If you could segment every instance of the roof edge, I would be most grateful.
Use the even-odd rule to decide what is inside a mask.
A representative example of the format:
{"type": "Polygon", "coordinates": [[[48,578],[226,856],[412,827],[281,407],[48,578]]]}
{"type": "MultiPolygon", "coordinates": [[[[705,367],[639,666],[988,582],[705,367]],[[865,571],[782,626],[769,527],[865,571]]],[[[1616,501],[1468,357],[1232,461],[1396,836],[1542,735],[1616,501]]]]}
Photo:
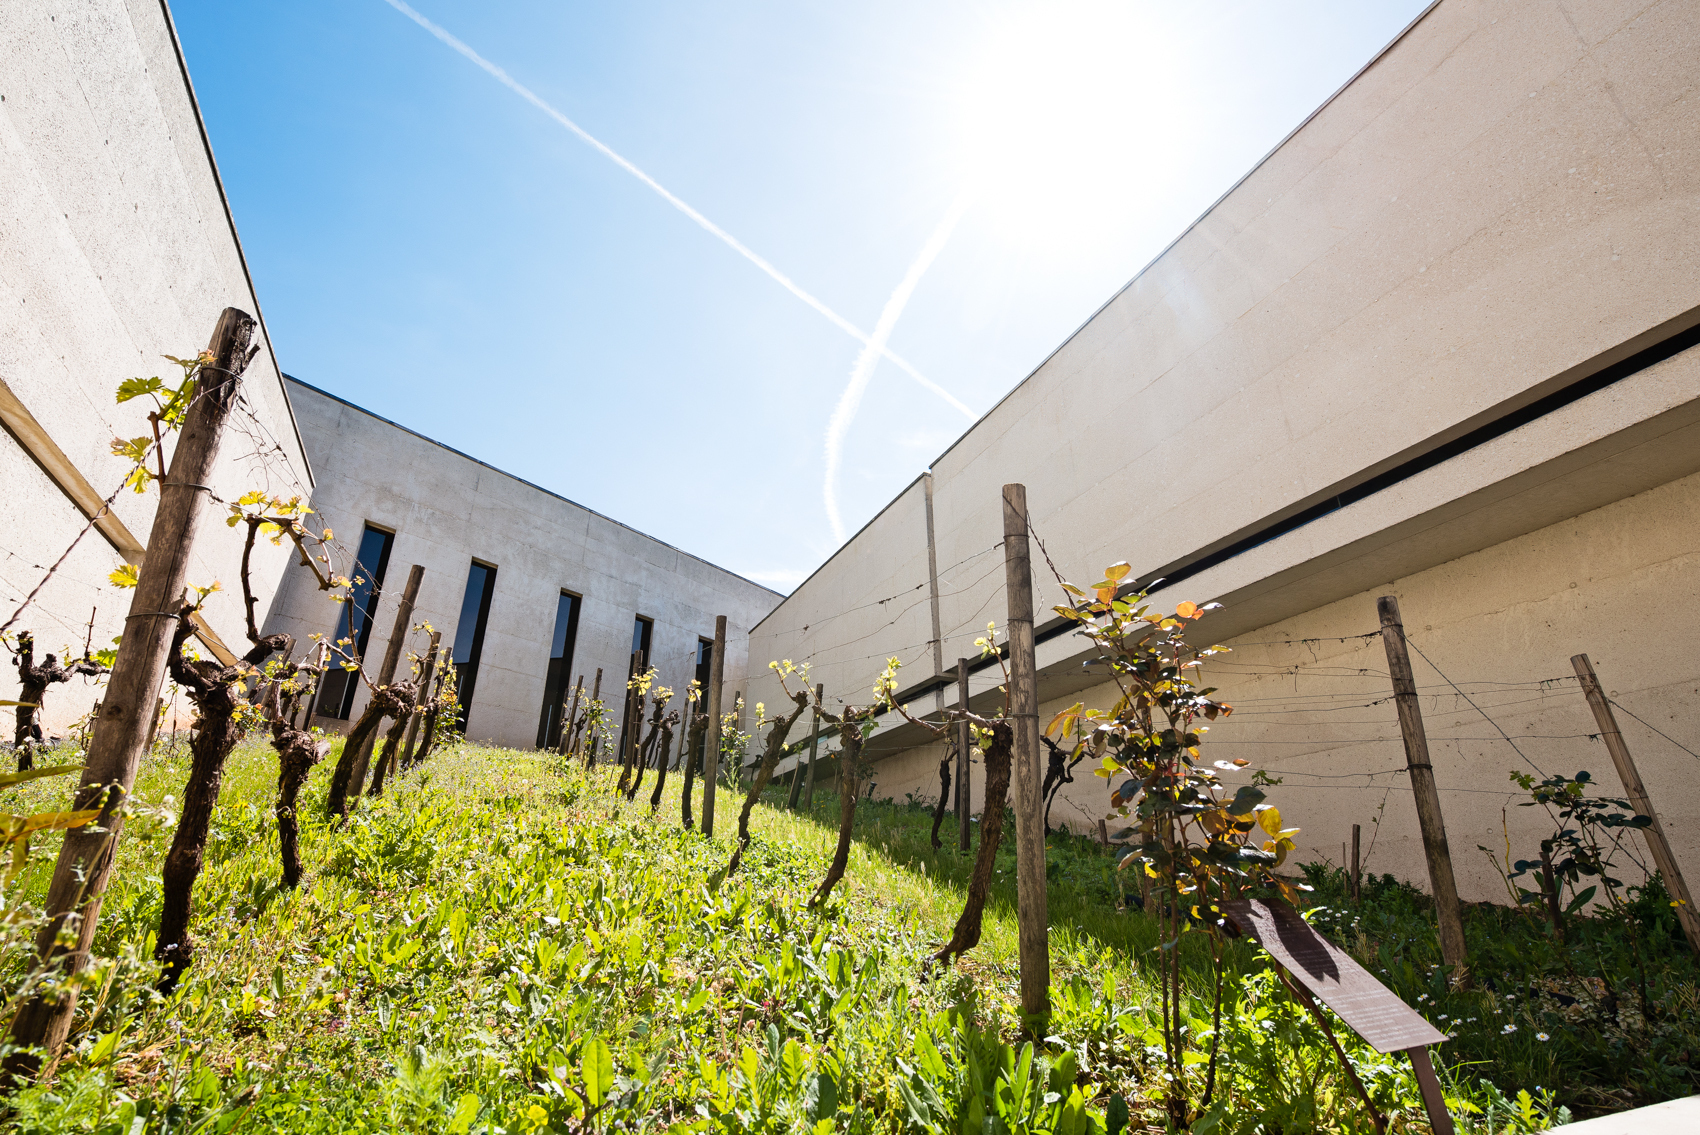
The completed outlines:
{"type": "Polygon", "coordinates": [[[766,586],[624,523],[553,491],[517,476],[339,396],[284,372],[283,380],[311,391],[518,483],[526,486],[678,553],[717,571],[750,584],[779,597],[782,601],[789,597],[766,586]]]}

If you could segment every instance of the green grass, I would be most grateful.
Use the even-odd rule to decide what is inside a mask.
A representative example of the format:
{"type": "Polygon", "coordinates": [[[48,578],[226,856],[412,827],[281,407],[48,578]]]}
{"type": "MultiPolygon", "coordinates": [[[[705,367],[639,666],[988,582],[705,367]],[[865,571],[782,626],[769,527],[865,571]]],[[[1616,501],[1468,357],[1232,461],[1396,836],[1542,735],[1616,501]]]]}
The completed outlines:
{"type": "MultiPolygon", "coordinates": [[[[743,871],[722,881],[741,793],[721,789],[717,839],[679,829],[676,776],[659,814],[614,799],[609,770],[564,769],[537,755],[463,745],[443,752],[335,831],[320,821],[329,761],[316,770],[303,806],[305,880],[298,893],[280,891],[273,819],[276,765],[269,748],[247,742],[233,755],[197,895],[195,965],[170,999],[153,994],[152,939],[169,818],[145,813],[128,821],[95,948],[99,958],[68,1052],[42,1083],[15,1094],[9,1123],[22,1132],[422,1131],[1097,1131],[1125,1100],[1135,1129],[1157,1120],[1162,1062],[1145,956],[1157,941],[1152,921],[1118,907],[1113,860],[1088,840],[1054,836],[1048,851],[1054,1010],[1047,1037],[1029,1053],[1018,1032],[1014,862],[1005,851],[981,945],[948,972],[924,976],[923,961],[957,919],[970,860],[929,846],[930,815],[918,805],[864,804],[848,873],[826,912],[804,909],[836,842],[837,800],[818,792],[812,816],[758,807],[743,871]]],[[[1227,1082],[1212,1120],[1219,1131],[1368,1131],[1368,1120],[1313,1023],[1279,991],[1249,948],[1234,947],[1240,980],[1223,1023],[1227,1082]]],[[[1451,1077],[1468,1129],[1537,1130],[1550,1107],[1504,1099],[1552,1066],[1479,1064],[1451,1077]]],[[[1409,1066],[1348,1040],[1349,1053],[1398,1130],[1426,1131],[1409,1066]]],[[[150,759],[136,795],[153,808],[182,789],[186,760],[150,759]]],[[[16,916],[42,893],[55,846],[46,838],[7,901],[16,916]]],[[[0,793],[0,810],[36,810],[63,802],[64,782],[39,781],[0,793]]],[[[29,958],[23,920],[6,929],[5,989],[16,988],[29,958]]],[[[1386,930],[1421,923],[1420,907],[1400,891],[1386,930]]],[[[1410,961],[1425,990],[1433,985],[1418,944],[1410,961]]]]}

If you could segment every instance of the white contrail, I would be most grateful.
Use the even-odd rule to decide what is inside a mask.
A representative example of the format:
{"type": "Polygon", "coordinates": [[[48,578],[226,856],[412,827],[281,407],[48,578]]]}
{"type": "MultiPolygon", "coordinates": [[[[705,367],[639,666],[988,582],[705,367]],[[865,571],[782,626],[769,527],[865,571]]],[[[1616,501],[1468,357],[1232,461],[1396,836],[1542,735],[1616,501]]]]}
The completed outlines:
{"type": "Polygon", "coordinates": [[[849,380],[830,419],[825,440],[825,470],[823,493],[826,510],[836,540],[842,545],[846,536],[837,500],[836,481],[841,462],[843,439],[856,414],[875,367],[882,354],[889,356],[885,348],[891,333],[921,278],[943,248],[970,203],[969,194],[962,194],[952,205],[884,306],[873,331],[856,358],[849,380]]]}
{"type": "MultiPolygon", "coordinates": [[[[865,346],[872,342],[872,337],[839,315],[767,261],[664,187],[644,171],[602,142],[449,32],[415,10],[402,0],[385,0],[388,4],[539,109],[649,187],[669,203],[748,260],[793,294],[865,346]]],[[[882,344],[878,351],[919,383],[971,419],[976,415],[963,403],[882,344]]]]}

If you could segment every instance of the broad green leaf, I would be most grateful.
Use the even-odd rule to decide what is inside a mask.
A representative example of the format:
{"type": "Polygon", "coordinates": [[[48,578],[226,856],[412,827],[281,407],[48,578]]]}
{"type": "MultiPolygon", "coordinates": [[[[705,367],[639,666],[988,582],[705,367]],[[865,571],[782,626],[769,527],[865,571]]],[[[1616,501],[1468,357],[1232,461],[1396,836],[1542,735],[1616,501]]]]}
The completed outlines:
{"type": "Polygon", "coordinates": [[[462,1135],[469,1131],[481,1108],[480,1096],[469,1092],[459,1097],[446,1129],[449,1135],[462,1135]]]}
{"type": "MultiPolygon", "coordinates": [[[[81,770],[82,765],[56,765],[12,773],[0,774],[0,788],[44,777],[58,775],[81,770]]],[[[14,705],[27,703],[15,703],[10,702],[1,704],[14,705]]]]}
{"type": "Polygon", "coordinates": [[[582,1073],[586,1087],[586,1094],[593,1106],[600,1107],[604,1102],[608,1091],[612,1085],[614,1074],[612,1055],[608,1045],[599,1037],[594,1037],[583,1045],[582,1058],[582,1073]]]}

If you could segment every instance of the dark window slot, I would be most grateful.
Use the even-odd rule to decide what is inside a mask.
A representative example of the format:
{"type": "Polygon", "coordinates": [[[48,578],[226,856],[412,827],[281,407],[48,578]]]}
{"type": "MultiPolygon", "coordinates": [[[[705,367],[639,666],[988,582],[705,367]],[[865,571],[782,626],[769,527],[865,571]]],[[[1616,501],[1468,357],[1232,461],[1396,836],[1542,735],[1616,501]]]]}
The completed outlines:
{"type": "Polygon", "coordinates": [[[633,717],[638,712],[637,701],[631,694],[629,682],[647,669],[650,663],[653,628],[653,620],[638,614],[634,620],[628,676],[628,690],[621,730],[619,754],[625,754],[628,735],[634,729],[641,730],[641,720],[634,724],[633,717]]]}
{"type": "MultiPolygon", "coordinates": [[[[343,605],[335,638],[339,642],[348,638],[357,657],[364,660],[393,544],[394,533],[366,524],[351,578],[356,581],[343,605]]],[[[353,673],[339,668],[327,672],[319,702],[318,716],[344,720],[349,718],[359,682],[353,673]]]]}
{"type": "Polygon", "coordinates": [[[489,614],[492,602],[497,570],[494,566],[472,561],[455,634],[453,652],[459,708],[455,725],[462,734],[466,729],[469,711],[474,695],[489,614]]]}
{"type": "Polygon", "coordinates": [[[545,681],[545,689],[537,742],[538,747],[552,749],[559,745],[570,695],[572,676],[571,672],[579,617],[580,601],[578,596],[562,590],[558,600],[551,650],[545,681]]]}

